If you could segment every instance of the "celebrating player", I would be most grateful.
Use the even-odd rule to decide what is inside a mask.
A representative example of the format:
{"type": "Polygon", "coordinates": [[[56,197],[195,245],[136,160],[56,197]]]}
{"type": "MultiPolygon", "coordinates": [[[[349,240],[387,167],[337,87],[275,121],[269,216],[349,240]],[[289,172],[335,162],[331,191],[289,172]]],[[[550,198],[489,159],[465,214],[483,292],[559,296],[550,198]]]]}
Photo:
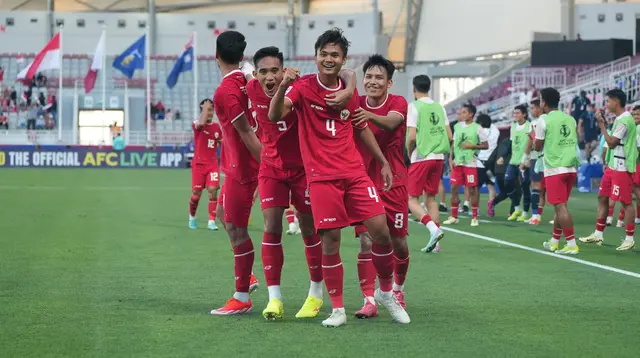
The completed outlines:
{"type": "Polygon", "coordinates": [[[478,226],[478,205],[479,197],[477,167],[477,158],[474,151],[488,148],[488,139],[485,131],[480,125],[473,121],[476,111],[476,107],[471,104],[465,104],[461,110],[459,120],[454,129],[454,138],[451,149],[450,164],[450,168],[452,168],[451,179],[451,217],[446,220],[443,224],[449,225],[458,223],[459,190],[461,186],[468,187],[472,209],[472,215],[471,226],[478,226]]]}
{"type": "Polygon", "coordinates": [[[375,300],[385,306],[396,322],[410,323],[409,317],[393,293],[393,255],[385,212],[374,184],[368,176],[354,142],[353,127],[358,129],[360,138],[379,163],[385,190],[390,189],[393,177],[389,164],[377,144],[374,135],[365,123],[358,125],[351,122],[359,106],[359,98],[353,95],[347,106],[339,111],[327,105],[326,97],[342,89],[343,84],[338,75],[346,60],[349,43],[340,30],[335,28],[323,33],[315,43],[316,61],[319,73],[314,75],[308,75],[296,80],[298,73],[295,69],[287,69],[283,80],[271,102],[269,118],[276,123],[293,110],[298,111],[300,147],[309,187],[314,220],[322,239],[323,256],[322,260],[323,276],[333,307],[331,316],[322,322],[326,327],[337,327],[346,324],[346,315],[343,302],[343,290],[344,272],[339,252],[340,246],[340,228],[363,222],[372,237],[372,259],[377,271],[380,287],[374,294],[375,300]]]}
{"type": "Polygon", "coordinates": [[[218,229],[215,223],[217,202],[217,197],[219,186],[219,172],[217,156],[217,151],[218,145],[222,138],[222,132],[219,124],[212,121],[213,117],[213,102],[209,99],[205,99],[200,104],[200,115],[199,120],[194,122],[193,125],[195,148],[194,155],[192,162],[192,194],[189,205],[190,210],[189,223],[189,228],[197,230],[196,212],[201,195],[204,188],[208,191],[209,203],[208,209],[209,213],[208,229],[213,230],[218,229]]]}
{"type": "Polygon", "coordinates": [[[413,90],[415,101],[409,104],[407,123],[408,130],[406,143],[407,151],[410,155],[411,164],[409,168],[409,208],[413,216],[430,230],[430,238],[423,252],[432,252],[445,233],[438,227],[439,217],[439,205],[435,198],[438,192],[444,166],[445,153],[449,153],[452,134],[446,112],[442,105],[433,101],[428,95],[431,85],[431,79],[426,75],[419,75],[413,78],[413,90]],[[425,203],[428,212],[420,205],[419,200],[424,191],[426,199],[425,203]]]}
{"type": "Polygon", "coordinates": [[[603,239],[602,235],[605,227],[605,216],[608,210],[609,199],[620,202],[625,212],[626,236],[622,243],[616,250],[621,251],[632,250],[635,245],[634,237],[635,225],[635,211],[632,196],[634,182],[633,178],[636,170],[638,155],[638,147],[636,123],[632,115],[624,109],[626,105],[626,95],[621,89],[613,89],[606,93],[608,111],[617,116],[614,122],[611,136],[606,129],[606,123],[601,113],[596,116],[608,148],[606,162],[611,171],[607,171],[601,182],[596,231],[588,237],[579,239],[583,242],[590,243],[602,243],[603,239]]]}
{"type": "Polygon", "coordinates": [[[282,219],[284,211],[293,203],[298,212],[311,280],[309,294],[304,304],[295,317],[300,318],[311,318],[316,317],[323,303],[322,274],[322,255],[321,240],[315,229],[308,194],[306,177],[299,147],[297,112],[291,112],[279,121],[275,122],[270,121],[268,115],[271,99],[283,80],[283,55],[277,47],[266,47],[257,51],[253,58],[256,69],[253,74],[257,78],[247,82],[247,92],[258,122],[262,129],[261,136],[263,147],[261,158],[259,178],[259,188],[265,228],[262,245],[262,259],[269,295],[269,302],[262,315],[269,320],[281,319],[284,311],[280,286],[281,275],[284,259],[282,244],[282,219]]]}
{"type": "Polygon", "coordinates": [[[547,191],[547,201],[555,207],[554,226],[552,239],[542,244],[547,250],[565,255],[574,255],[579,253],[579,248],[576,244],[572,217],[568,210],[567,203],[576,180],[576,166],[581,165],[577,153],[577,140],[576,123],[574,118],[558,110],[558,105],[560,101],[560,94],[555,88],[546,88],[541,91],[541,108],[545,114],[544,118],[539,119],[536,128],[536,136],[534,147],[536,151],[541,151],[544,147],[544,174],[547,191]],[[559,240],[563,233],[567,243],[562,249],[558,250],[559,240]]]}
{"type": "MultiPolygon", "coordinates": [[[[364,77],[363,82],[366,95],[360,97],[360,108],[356,110],[354,121],[355,125],[368,123],[385,157],[388,161],[393,175],[392,189],[385,192],[380,163],[375,161],[360,141],[356,142],[368,173],[373,182],[385,209],[394,252],[394,275],[393,292],[402,306],[406,308],[404,301],[404,283],[409,263],[409,254],[406,241],[408,220],[407,185],[407,172],[404,160],[404,142],[406,134],[406,122],[407,102],[403,97],[389,94],[388,90],[392,85],[392,78],[396,68],[392,62],[380,55],[372,55],[363,66],[364,77]]],[[[368,318],[378,316],[378,311],[374,298],[375,280],[376,272],[372,260],[371,246],[372,242],[371,236],[364,225],[357,225],[355,231],[360,240],[361,247],[358,257],[358,276],[365,302],[363,308],[354,314],[359,318],[368,318]]],[[[360,135],[356,130],[355,136],[360,135]]]]}
{"type": "Polygon", "coordinates": [[[237,31],[228,31],[220,34],[216,42],[216,59],[224,78],[215,93],[213,100],[216,114],[220,121],[225,138],[222,149],[222,170],[226,176],[221,192],[222,204],[219,208],[218,215],[224,218],[224,222],[234,253],[234,266],[236,291],[223,307],[210,311],[214,315],[230,315],[248,313],[252,308],[249,293],[252,280],[252,268],[254,260],[254,248],[247,228],[253,200],[253,196],[258,184],[258,173],[261,145],[256,134],[258,127],[252,117],[248,107],[248,99],[245,93],[246,79],[239,67],[246,47],[245,37],[237,31]]]}

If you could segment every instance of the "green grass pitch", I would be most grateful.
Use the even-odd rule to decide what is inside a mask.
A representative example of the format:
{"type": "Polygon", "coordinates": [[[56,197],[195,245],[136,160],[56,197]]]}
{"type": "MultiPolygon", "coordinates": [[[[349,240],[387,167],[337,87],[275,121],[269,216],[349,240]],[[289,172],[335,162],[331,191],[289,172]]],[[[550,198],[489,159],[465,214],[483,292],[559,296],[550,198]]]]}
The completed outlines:
{"type": "MultiPolygon", "coordinates": [[[[349,319],[346,326],[336,329],[323,328],[319,322],[331,312],[328,297],[318,319],[296,320],[293,316],[307,295],[308,278],[301,237],[284,236],[285,262],[282,286],[286,317],[280,322],[265,322],[260,313],[268,300],[259,255],[263,221],[258,205],[254,206],[251,232],[256,248],[255,272],[263,285],[252,297],[255,312],[241,317],[212,317],[207,312],[223,304],[233,292],[232,252],[224,231],[206,231],[206,200],[202,200],[198,213],[201,229],[193,231],[187,228],[190,173],[186,170],[106,170],[8,169],[0,177],[0,357],[8,357],[316,357],[356,357],[373,356],[422,357],[637,357],[640,346],[640,279],[614,272],[452,232],[446,234],[439,254],[424,255],[418,250],[426,244],[427,230],[414,222],[410,227],[411,264],[406,285],[406,302],[413,322],[406,326],[392,324],[384,309],[376,320],[356,320],[352,315],[362,304],[356,276],[358,242],[348,228],[343,233],[342,256],[345,268],[345,301],[349,319]]],[[[547,206],[542,226],[536,227],[506,222],[507,202],[498,211],[498,216],[474,229],[465,218],[457,229],[538,249],[549,238],[551,209],[547,206]]],[[[622,228],[607,228],[604,247],[582,245],[577,259],[640,273],[639,253],[614,251],[624,233],[622,228]]],[[[596,195],[575,193],[570,203],[578,237],[594,230],[596,195]]]]}

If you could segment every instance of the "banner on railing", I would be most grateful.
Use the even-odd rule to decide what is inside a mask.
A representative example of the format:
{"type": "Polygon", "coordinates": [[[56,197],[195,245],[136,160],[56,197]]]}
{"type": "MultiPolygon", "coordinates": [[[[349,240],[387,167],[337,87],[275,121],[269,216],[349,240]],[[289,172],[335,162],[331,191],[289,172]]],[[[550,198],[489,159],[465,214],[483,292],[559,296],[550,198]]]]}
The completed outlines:
{"type": "Polygon", "coordinates": [[[70,147],[69,149],[53,148],[19,147],[0,147],[0,168],[138,168],[172,168],[177,169],[186,167],[186,153],[181,150],[163,148],[149,149],[126,149],[122,151],[118,151],[88,147],[70,147]]]}

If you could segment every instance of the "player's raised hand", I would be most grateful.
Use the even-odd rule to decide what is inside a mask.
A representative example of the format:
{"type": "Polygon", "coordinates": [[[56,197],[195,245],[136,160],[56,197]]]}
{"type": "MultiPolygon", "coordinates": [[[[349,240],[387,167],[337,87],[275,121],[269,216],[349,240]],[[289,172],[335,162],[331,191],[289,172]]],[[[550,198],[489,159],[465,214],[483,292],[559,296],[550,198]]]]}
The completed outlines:
{"type": "Polygon", "coordinates": [[[596,118],[598,123],[602,126],[605,126],[606,128],[606,122],[604,114],[604,111],[597,111],[595,115],[596,118]]]}
{"type": "Polygon", "coordinates": [[[332,108],[336,110],[341,110],[346,107],[350,100],[353,95],[352,91],[348,89],[345,89],[325,95],[325,102],[332,108]]]}
{"type": "Polygon", "coordinates": [[[291,84],[300,76],[300,72],[299,69],[295,68],[286,68],[284,72],[284,75],[282,83],[283,85],[287,86],[291,84]]]}
{"type": "Polygon", "coordinates": [[[353,121],[355,125],[359,125],[363,123],[367,122],[371,119],[373,115],[371,112],[367,111],[360,107],[355,112],[354,117],[352,121],[353,121]]]}
{"type": "Polygon", "coordinates": [[[213,110],[213,102],[210,100],[205,100],[201,106],[202,112],[208,112],[209,110],[213,110]]]}

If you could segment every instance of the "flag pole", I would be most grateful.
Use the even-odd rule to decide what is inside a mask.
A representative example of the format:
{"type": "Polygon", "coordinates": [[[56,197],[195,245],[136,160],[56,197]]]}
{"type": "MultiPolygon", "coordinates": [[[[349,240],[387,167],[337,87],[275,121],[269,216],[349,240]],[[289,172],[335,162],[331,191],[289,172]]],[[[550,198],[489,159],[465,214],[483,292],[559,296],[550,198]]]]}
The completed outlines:
{"type": "Polygon", "coordinates": [[[151,140],[151,92],[150,69],[150,51],[149,24],[146,28],[145,39],[145,52],[146,82],[146,94],[147,100],[146,107],[147,117],[146,115],[147,123],[147,140],[150,144],[151,140]]]}
{"type": "Polygon", "coordinates": [[[102,110],[103,122],[106,115],[105,110],[106,112],[106,65],[105,67],[106,61],[106,24],[103,24],[102,36],[104,40],[103,46],[102,63],[102,68],[100,69],[102,73],[102,110]]]}
{"type": "Polygon", "coordinates": [[[63,91],[63,33],[63,25],[59,25],[59,64],[58,93],[56,97],[57,101],[57,106],[56,110],[57,114],[58,136],[58,141],[62,141],[62,121],[63,115],[62,111],[63,91]]]}
{"type": "Polygon", "coordinates": [[[193,50],[193,66],[194,88],[194,101],[193,105],[194,111],[193,115],[196,119],[198,115],[199,92],[198,87],[199,77],[198,79],[199,74],[198,69],[198,62],[197,55],[198,57],[197,48],[197,32],[194,31],[193,34],[192,44],[193,50]]]}

